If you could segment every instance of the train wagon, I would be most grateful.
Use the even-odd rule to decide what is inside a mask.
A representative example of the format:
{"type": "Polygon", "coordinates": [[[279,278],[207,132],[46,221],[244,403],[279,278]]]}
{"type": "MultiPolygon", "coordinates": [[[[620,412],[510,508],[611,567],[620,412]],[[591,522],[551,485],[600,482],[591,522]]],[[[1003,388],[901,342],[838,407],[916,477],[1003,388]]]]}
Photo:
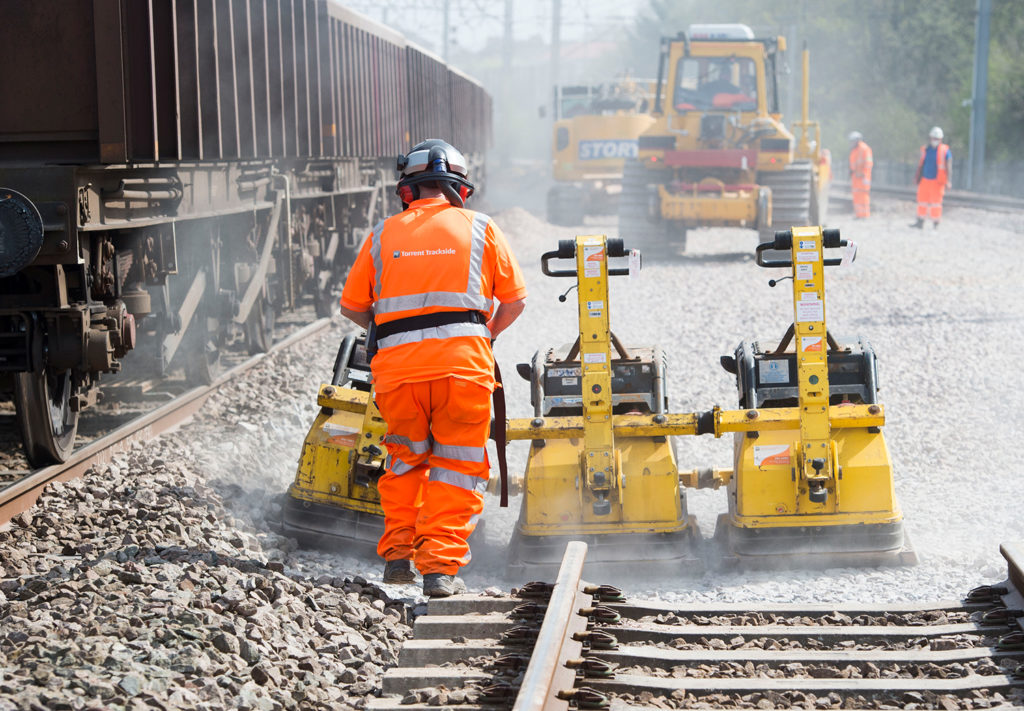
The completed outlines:
{"type": "Polygon", "coordinates": [[[491,99],[482,86],[392,30],[329,0],[38,0],[6,6],[0,36],[5,55],[0,90],[0,399],[13,401],[27,456],[33,467],[65,459],[73,446],[80,412],[97,401],[102,375],[125,369],[158,377],[180,367],[197,383],[215,379],[224,348],[241,340],[252,352],[265,350],[276,315],[311,301],[325,315],[360,242],[383,213],[396,209],[394,156],[424,137],[444,137],[464,150],[476,181],[484,176],[484,155],[491,139],[491,99]]]}

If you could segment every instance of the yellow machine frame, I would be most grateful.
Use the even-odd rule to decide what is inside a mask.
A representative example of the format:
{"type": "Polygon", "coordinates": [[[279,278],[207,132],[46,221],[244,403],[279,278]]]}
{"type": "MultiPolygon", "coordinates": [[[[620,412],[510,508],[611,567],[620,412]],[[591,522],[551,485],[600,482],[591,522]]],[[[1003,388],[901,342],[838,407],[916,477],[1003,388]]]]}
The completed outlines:
{"type": "MultiPolygon", "coordinates": [[[[586,398],[584,416],[517,419],[508,422],[508,439],[557,440],[583,440],[584,457],[579,464],[590,489],[602,491],[592,477],[605,461],[618,462],[615,445],[630,438],[648,439],[704,434],[736,433],[734,470],[680,470],[678,474],[681,485],[701,488],[727,485],[731,503],[725,520],[731,530],[764,529],[794,530],[794,537],[814,538],[814,529],[839,527],[845,536],[858,531],[885,530],[881,549],[843,545],[840,553],[854,553],[862,562],[886,563],[894,553],[899,564],[915,562],[903,549],[902,528],[895,537],[890,527],[899,526],[903,518],[895,497],[891,461],[880,429],[885,423],[884,406],[877,404],[830,404],[824,304],[824,237],[820,226],[792,229],[793,293],[799,391],[799,407],[723,410],[717,407],[705,412],[644,415],[611,415],[601,398],[586,398]]],[[[584,371],[583,393],[595,385],[605,388],[605,372],[596,367],[584,371]]],[[[591,351],[598,358],[608,350],[595,350],[598,341],[581,307],[581,341],[594,340],[591,351]]],[[[524,530],[541,536],[546,530],[530,522],[528,511],[524,530]]],[[[577,522],[566,522],[560,532],[576,532],[577,522]]],[[[526,483],[528,494],[531,487],[529,470],[526,483]]],[[[581,278],[581,305],[585,283],[581,278]]]]}

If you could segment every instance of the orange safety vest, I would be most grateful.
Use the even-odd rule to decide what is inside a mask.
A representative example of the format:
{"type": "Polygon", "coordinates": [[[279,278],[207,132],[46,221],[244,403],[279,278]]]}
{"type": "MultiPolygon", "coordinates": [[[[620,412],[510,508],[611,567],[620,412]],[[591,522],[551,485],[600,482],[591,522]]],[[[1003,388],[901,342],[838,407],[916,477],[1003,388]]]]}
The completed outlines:
{"type": "MultiPolygon", "coordinates": [[[[486,214],[450,206],[444,198],[415,200],[406,211],[379,222],[363,246],[349,274],[341,300],[343,306],[360,311],[372,307],[377,326],[396,320],[441,312],[478,311],[486,321],[493,311],[495,298],[505,303],[526,297],[525,281],[502,233],[486,214]]],[[[494,389],[494,364],[490,346],[490,333],[484,323],[459,322],[400,332],[377,339],[377,352],[371,364],[376,391],[385,392],[401,384],[454,376],[494,389]]]]}
{"type": "MultiPolygon", "coordinates": [[[[947,173],[946,166],[949,150],[949,146],[944,143],[940,143],[936,150],[937,173],[935,178],[941,185],[945,186],[947,179],[947,173]]],[[[928,145],[923,145],[920,150],[920,156],[918,170],[918,175],[922,177],[921,173],[928,145]]]]}
{"type": "Polygon", "coordinates": [[[873,156],[871,148],[861,139],[851,150],[849,158],[851,177],[853,183],[861,182],[863,187],[870,187],[871,176],[873,164],[873,156]]]}

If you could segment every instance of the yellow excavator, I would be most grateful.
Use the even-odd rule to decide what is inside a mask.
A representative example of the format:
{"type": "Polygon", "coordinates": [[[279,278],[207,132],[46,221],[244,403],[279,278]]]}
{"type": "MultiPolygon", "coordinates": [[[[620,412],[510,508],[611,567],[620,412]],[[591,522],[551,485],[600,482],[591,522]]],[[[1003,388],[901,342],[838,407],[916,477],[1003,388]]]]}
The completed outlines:
{"type": "Polygon", "coordinates": [[[616,214],[625,162],[637,157],[637,137],[655,121],[648,113],[652,96],[652,84],[623,79],[618,81],[595,85],[558,86],[555,90],[552,159],[552,176],[555,182],[547,194],[547,220],[553,224],[573,226],[582,225],[584,215],[616,214]]]}
{"type": "Polygon", "coordinates": [[[762,241],[772,240],[776,230],[825,222],[831,173],[827,153],[820,148],[820,126],[809,118],[809,54],[803,51],[802,118],[787,129],[779,107],[778,78],[785,37],[757,39],[749,27],[739,24],[714,25],[691,25],[685,33],[662,39],[652,123],[638,138],[638,156],[625,163],[619,207],[620,234],[632,245],[653,254],[655,250],[684,251],[689,229],[711,226],[735,226],[758,230],[762,241]]]}

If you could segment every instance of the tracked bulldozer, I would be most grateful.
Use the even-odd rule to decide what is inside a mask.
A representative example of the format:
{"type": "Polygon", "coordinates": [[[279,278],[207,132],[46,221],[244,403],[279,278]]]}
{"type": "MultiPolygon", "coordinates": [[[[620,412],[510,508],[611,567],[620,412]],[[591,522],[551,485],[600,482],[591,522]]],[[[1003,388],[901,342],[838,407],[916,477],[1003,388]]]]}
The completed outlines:
{"type": "Polygon", "coordinates": [[[658,79],[652,113],[655,120],[638,138],[638,158],[625,163],[619,207],[620,234],[633,246],[647,251],[684,251],[688,231],[697,227],[732,226],[757,230],[762,241],[770,241],[778,229],[826,222],[827,194],[831,174],[827,153],[821,150],[819,125],[809,119],[809,54],[803,51],[802,117],[789,128],[783,123],[779,103],[778,78],[786,45],[784,36],[757,40],[747,25],[693,25],[684,33],[661,40],[658,79]]]}

